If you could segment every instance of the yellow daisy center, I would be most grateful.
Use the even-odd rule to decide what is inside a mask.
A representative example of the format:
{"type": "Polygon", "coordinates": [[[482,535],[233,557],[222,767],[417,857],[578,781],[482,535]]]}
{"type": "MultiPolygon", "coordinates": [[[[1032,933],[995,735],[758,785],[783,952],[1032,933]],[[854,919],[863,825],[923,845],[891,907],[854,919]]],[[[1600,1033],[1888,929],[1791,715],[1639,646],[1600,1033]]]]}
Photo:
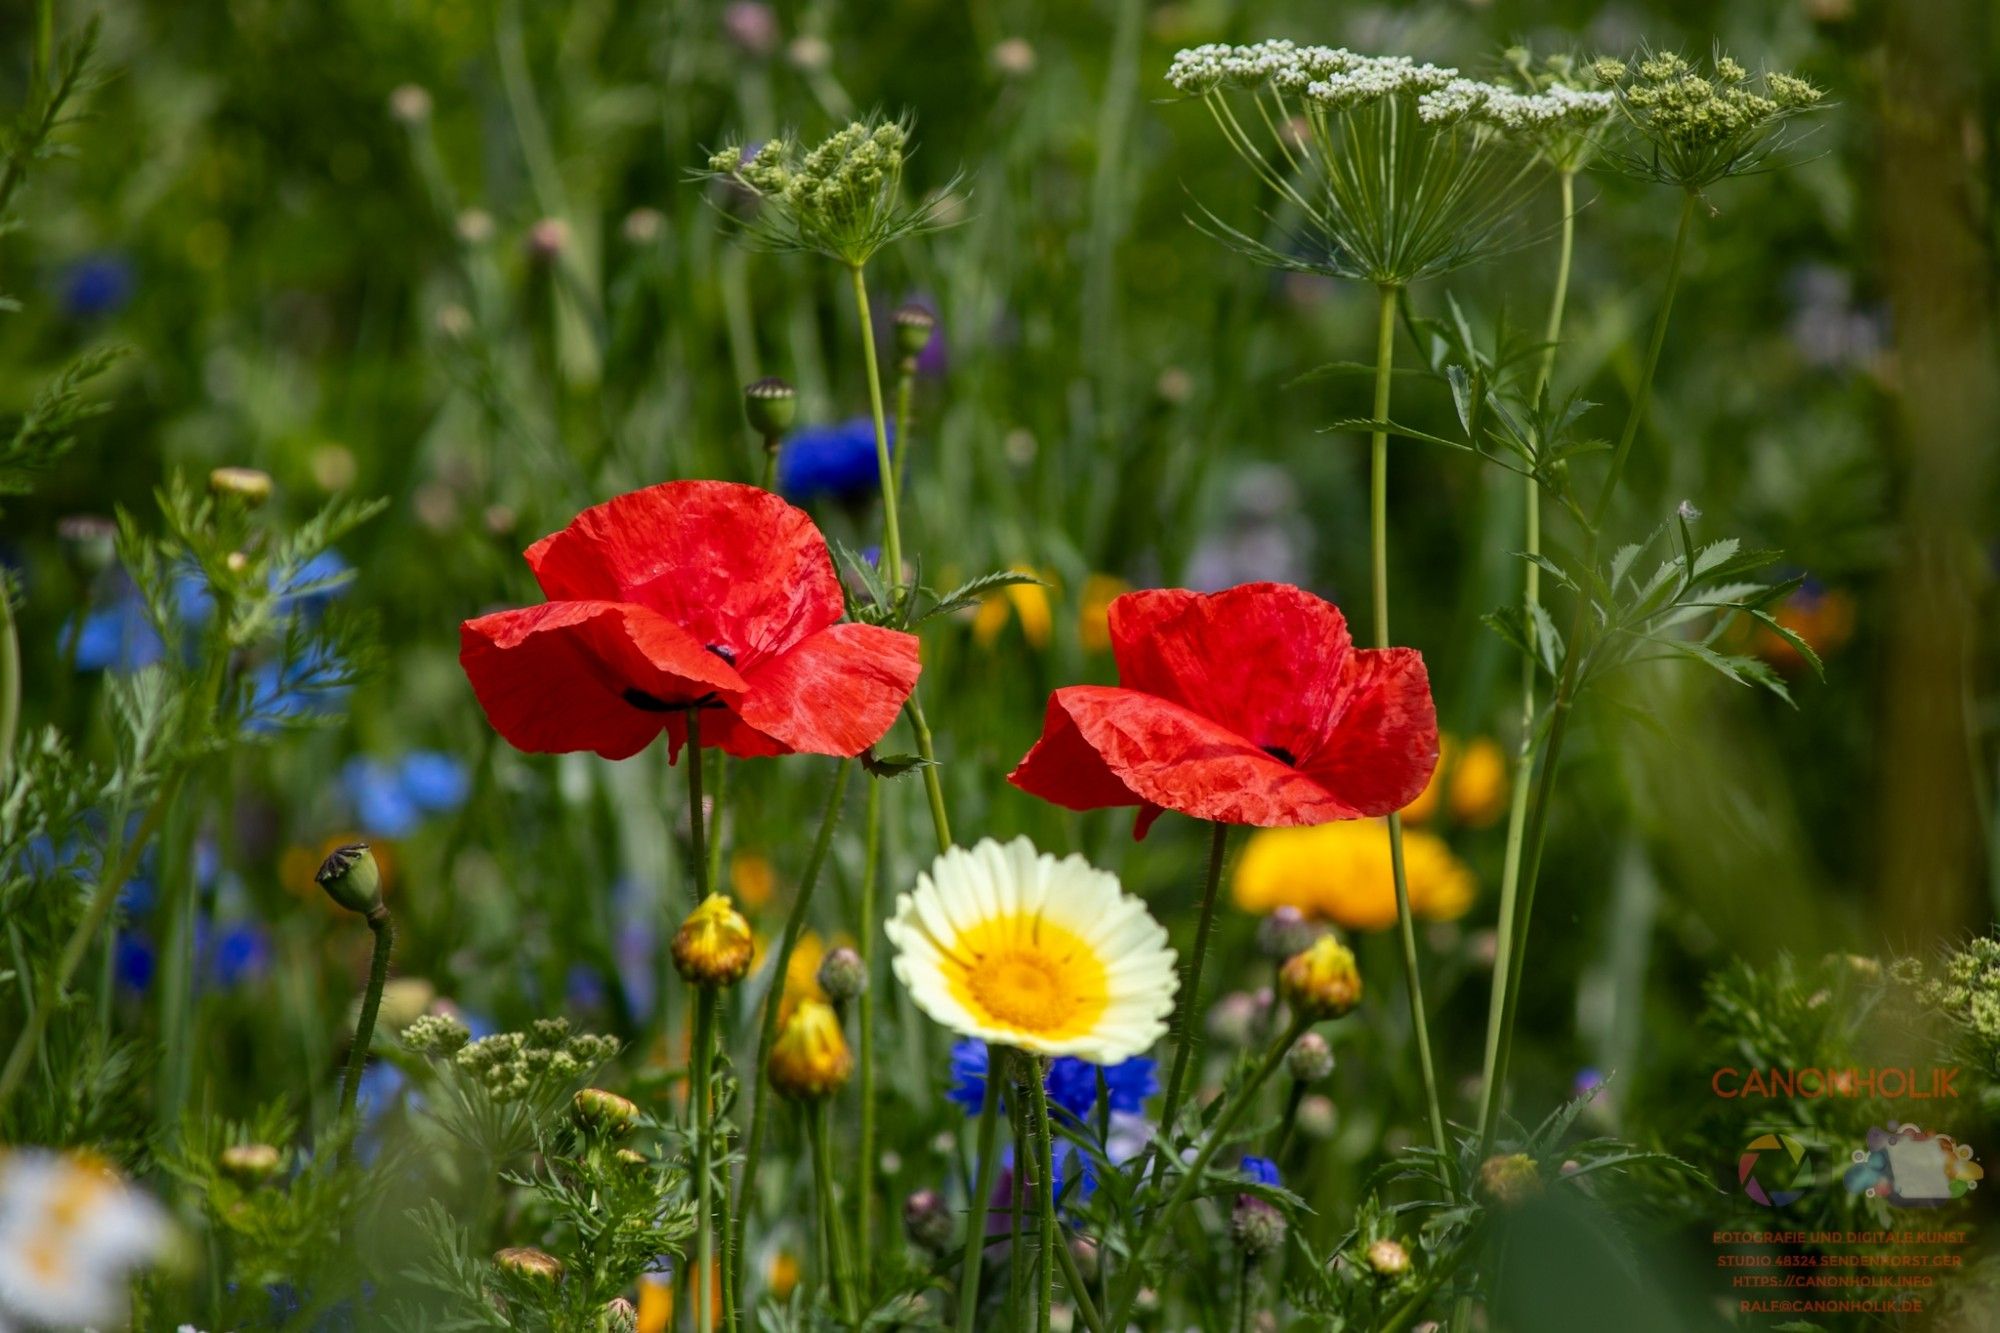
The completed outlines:
{"type": "Polygon", "coordinates": [[[1106,967],[1090,944],[1075,932],[1032,915],[1016,914],[984,922],[958,935],[945,970],[954,997],[993,1025],[1051,1040],[1058,1040],[1090,1031],[1109,1003],[1106,967]]]}

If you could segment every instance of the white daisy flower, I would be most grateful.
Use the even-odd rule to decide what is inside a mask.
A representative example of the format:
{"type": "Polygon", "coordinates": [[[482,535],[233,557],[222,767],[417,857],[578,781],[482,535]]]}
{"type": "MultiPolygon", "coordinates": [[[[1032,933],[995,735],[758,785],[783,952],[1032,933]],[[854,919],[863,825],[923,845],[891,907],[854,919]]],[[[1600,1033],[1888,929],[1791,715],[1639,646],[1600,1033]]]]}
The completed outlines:
{"type": "Polygon", "coordinates": [[[903,894],[885,930],[896,949],[894,973],[928,1017],[962,1035],[1044,1056],[1072,1056],[1111,1065],[1147,1050],[1165,1032],[1177,985],[1174,956],[1164,930],[1137,899],[1123,893],[1117,878],[1080,858],[1040,854],[1025,836],[1004,845],[991,839],[943,853],[910,893],[903,894]]]}
{"type": "Polygon", "coordinates": [[[129,1185],[104,1163],[87,1157],[36,1150],[0,1151],[0,1329],[19,1319],[34,1325],[73,1328],[95,1324],[118,1325],[124,1318],[127,1275],[133,1269],[158,1259],[170,1242],[171,1228],[166,1214],[152,1198],[129,1185]]]}

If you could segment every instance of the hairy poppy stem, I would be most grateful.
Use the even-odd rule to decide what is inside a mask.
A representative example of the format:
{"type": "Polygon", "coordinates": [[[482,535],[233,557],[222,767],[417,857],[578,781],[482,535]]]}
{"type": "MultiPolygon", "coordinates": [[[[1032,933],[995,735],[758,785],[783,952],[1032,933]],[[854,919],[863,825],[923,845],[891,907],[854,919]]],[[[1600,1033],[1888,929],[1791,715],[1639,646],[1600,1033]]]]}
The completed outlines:
{"type": "MultiPolygon", "coordinates": [[[[1496,1062],[1512,944],[1527,812],[1534,771],[1538,664],[1532,650],[1522,661],[1520,732],[1511,789],[1498,914],[1495,966],[1482,1068],[1482,1089],[1490,1085],[1496,1062]]],[[[1545,332],[1545,345],[1536,384],[1536,396],[1539,401],[1550,383],[1563,323],[1574,248],[1574,171],[1560,172],[1562,219],[1557,275],[1545,332]]],[[[1523,575],[1523,606],[1531,610],[1539,605],[1540,487],[1537,477],[1523,477],[1525,571],[1523,575]]],[[[1537,639],[1536,618],[1531,614],[1524,617],[1523,631],[1531,651],[1537,639]]],[[[1482,1094],[1478,1131],[1483,1134],[1491,1100],[1482,1094]]]]}
{"type": "Polygon", "coordinates": [[[991,1195],[998,1177],[998,1114],[1001,1098],[999,1070],[989,1065],[976,1139],[977,1171],[972,1197],[969,1201],[967,1228],[959,1277],[959,1304],[956,1333],[974,1333],[991,1195]]]}
{"type": "Polygon", "coordinates": [[[801,1108],[807,1124],[817,1192],[820,1200],[820,1215],[829,1261],[824,1278],[847,1325],[852,1329],[859,1325],[859,1314],[838,1202],[835,1194],[827,1129],[831,1103],[824,1099],[801,1108]]]}
{"type": "MultiPolygon", "coordinates": [[[[1551,706],[1549,730],[1541,759],[1541,771],[1527,828],[1511,950],[1495,962],[1507,970],[1494,1061],[1482,1088],[1480,1157],[1491,1154],[1508,1079],[1514,1033],[1518,1017],[1521,978],[1555,778],[1581,676],[1583,652],[1581,642],[1588,627],[1589,600],[1578,597],[1551,706]]],[[[1594,568],[1602,525],[1647,407],[1682,269],[1687,241],[1699,196],[1692,190],[1685,192],[1663,290],[1646,355],[1623,430],[1591,513],[1582,559],[1583,569],[1594,568]]]]}
{"type": "Polygon", "coordinates": [[[379,903],[367,914],[367,923],[374,937],[370,973],[346,1067],[340,1109],[341,1118],[345,1120],[353,1115],[357,1102],[359,1085],[376,1024],[394,942],[393,920],[387,906],[379,903]]]}
{"type": "Polygon", "coordinates": [[[735,1285],[734,1308],[742,1309],[746,1234],[749,1214],[755,1202],[755,1186],[768,1117],[770,1092],[766,1069],[775,1037],[785,978],[822,867],[827,855],[838,820],[852,760],[843,759],[837,764],[825,811],[793,904],[785,922],[766,991],[752,1080],[755,1091],[744,1165],[736,1195],[732,1233],[724,1248],[731,1267],[730,1281],[735,1285]]]}
{"type": "Polygon", "coordinates": [[[688,1090],[695,1111],[696,1129],[697,1251],[691,1294],[697,1333],[710,1333],[714,1326],[713,1239],[714,1207],[712,1177],[713,1124],[712,1119],[711,1089],[716,1015],[716,987],[704,985],[698,987],[688,1090]]]}
{"type": "Polygon", "coordinates": [[[690,835],[692,852],[691,864],[695,888],[694,901],[697,906],[707,898],[711,887],[703,788],[703,759],[700,737],[700,709],[691,707],[685,711],[690,835]]]}
{"type": "MultiPolygon", "coordinates": [[[[1450,1143],[1444,1123],[1420,977],[1416,938],[1407,882],[1400,813],[1390,813],[1387,822],[1399,932],[1412,1025],[1434,1146],[1449,1161],[1450,1143]]],[[[1372,435],[1370,506],[1374,637],[1377,648],[1390,647],[1387,551],[1387,431],[1379,430],[1372,435]]],[[[1386,423],[1389,411],[1398,287],[1385,284],[1378,288],[1378,330],[1374,381],[1373,420],[1386,423]]]]}
{"type": "Polygon", "coordinates": [[[883,815],[882,802],[883,779],[871,779],[867,786],[864,866],[860,894],[860,955],[865,984],[858,998],[859,1068],[861,1115],[857,1194],[857,1269],[866,1289],[872,1289],[872,1264],[876,1154],[876,1083],[874,1025],[875,985],[874,958],[883,815]]]}
{"type": "Polygon", "coordinates": [[[1195,1052],[1200,1045],[1199,998],[1200,982],[1209,945],[1226,847],[1228,825],[1218,821],[1213,824],[1203,897],[1192,956],[1183,984],[1175,1023],[1177,1039],[1175,1059],[1170,1072],[1157,1140],[1163,1152],[1167,1152],[1195,1052]]]}

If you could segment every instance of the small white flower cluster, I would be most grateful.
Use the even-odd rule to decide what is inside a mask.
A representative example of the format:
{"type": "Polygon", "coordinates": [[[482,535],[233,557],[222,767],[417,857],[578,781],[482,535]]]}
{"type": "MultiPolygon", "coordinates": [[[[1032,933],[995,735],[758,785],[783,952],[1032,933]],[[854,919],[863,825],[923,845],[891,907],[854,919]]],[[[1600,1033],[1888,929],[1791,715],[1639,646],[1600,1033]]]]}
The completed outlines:
{"type": "Polygon", "coordinates": [[[1511,131],[1526,133],[1584,127],[1604,117],[1614,108],[1615,98],[1607,92],[1580,90],[1556,83],[1537,93],[1522,93],[1494,84],[1468,79],[1454,79],[1444,87],[1422,94],[1418,101],[1419,115],[1429,123],[1449,123],[1472,118],[1511,131]]]}
{"type": "Polygon", "coordinates": [[[1332,106],[1345,107],[1397,94],[1420,94],[1443,87],[1456,77],[1457,70],[1419,64],[1407,57],[1370,57],[1339,48],[1298,44],[1281,39],[1240,46],[1209,44],[1178,51],[1166,76],[1175,89],[1188,94],[1204,94],[1225,86],[1250,89],[1268,85],[1281,92],[1298,93],[1332,106]]]}

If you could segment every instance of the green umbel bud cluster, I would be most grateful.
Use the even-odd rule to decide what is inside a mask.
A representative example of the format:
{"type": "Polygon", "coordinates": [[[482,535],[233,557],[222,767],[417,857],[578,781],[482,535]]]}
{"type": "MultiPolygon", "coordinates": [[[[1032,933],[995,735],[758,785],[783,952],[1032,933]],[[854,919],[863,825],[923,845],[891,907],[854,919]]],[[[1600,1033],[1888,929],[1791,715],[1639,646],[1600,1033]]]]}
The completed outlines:
{"type": "Polygon", "coordinates": [[[571,1035],[565,1019],[537,1020],[529,1032],[500,1033],[466,1044],[451,1057],[455,1067],[477,1080],[496,1101],[514,1100],[571,1083],[591,1072],[615,1055],[619,1045],[612,1037],[583,1034],[571,1035]]]}
{"type": "Polygon", "coordinates": [[[1822,91],[1802,78],[1784,73],[1766,73],[1759,84],[1745,67],[1727,56],[1717,56],[1706,74],[1678,53],[1650,54],[1631,62],[1603,58],[1592,65],[1592,75],[1614,93],[1632,129],[1644,145],[1639,173],[1692,189],[1760,167],[1774,145],[1774,137],[1788,118],[1815,108],[1824,100],[1822,91]]]}
{"type": "Polygon", "coordinates": [[[426,1015],[418,1018],[402,1031],[402,1040],[404,1045],[419,1053],[443,1056],[453,1056],[466,1046],[470,1039],[469,1029],[460,1021],[451,1015],[426,1015]]]}

